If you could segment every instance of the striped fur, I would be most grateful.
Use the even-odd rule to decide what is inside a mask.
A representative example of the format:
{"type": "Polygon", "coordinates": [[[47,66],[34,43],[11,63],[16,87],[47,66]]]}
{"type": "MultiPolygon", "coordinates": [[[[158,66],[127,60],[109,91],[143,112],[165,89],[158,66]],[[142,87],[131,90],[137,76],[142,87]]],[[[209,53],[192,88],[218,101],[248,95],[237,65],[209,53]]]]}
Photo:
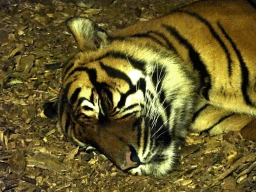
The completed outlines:
{"type": "Polygon", "coordinates": [[[81,146],[85,147],[89,144],[101,151],[114,163],[120,168],[139,175],[145,174],[157,176],[165,175],[171,170],[178,156],[177,151],[178,144],[186,135],[189,128],[193,131],[207,131],[212,135],[232,131],[238,131],[250,122],[256,114],[256,94],[255,90],[256,66],[256,12],[254,7],[249,1],[236,0],[232,1],[208,1],[199,2],[173,12],[166,16],[151,21],[138,23],[109,35],[94,24],[91,20],[80,17],[72,18],[66,22],[75,38],[81,51],[64,66],[63,71],[62,88],[59,95],[58,104],[58,114],[63,133],[71,140],[81,146]]]}

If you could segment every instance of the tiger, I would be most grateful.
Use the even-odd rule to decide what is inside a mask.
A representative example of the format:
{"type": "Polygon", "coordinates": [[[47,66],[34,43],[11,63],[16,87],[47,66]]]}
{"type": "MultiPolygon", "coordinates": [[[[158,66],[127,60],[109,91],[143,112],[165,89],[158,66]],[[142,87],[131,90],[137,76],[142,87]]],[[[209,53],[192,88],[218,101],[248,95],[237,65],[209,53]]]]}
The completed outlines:
{"type": "Polygon", "coordinates": [[[159,177],[166,175],[173,170],[179,158],[179,148],[189,132],[206,132],[212,135],[217,135],[232,131],[239,131],[256,117],[256,7],[254,1],[238,0],[210,0],[196,2],[173,11],[167,15],[147,21],[142,21],[114,32],[107,32],[101,28],[89,18],[79,16],[75,16],[67,20],[66,25],[78,44],[79,52],[63,65],[62,72],[62,83],[57,100],[45,104],[44,109],[46,116],[58,117],[61,130],[67,138],[76,144],[86,149],[96,149],[102,153],[120,169],[135,175],[148,175],[159,177]]]}

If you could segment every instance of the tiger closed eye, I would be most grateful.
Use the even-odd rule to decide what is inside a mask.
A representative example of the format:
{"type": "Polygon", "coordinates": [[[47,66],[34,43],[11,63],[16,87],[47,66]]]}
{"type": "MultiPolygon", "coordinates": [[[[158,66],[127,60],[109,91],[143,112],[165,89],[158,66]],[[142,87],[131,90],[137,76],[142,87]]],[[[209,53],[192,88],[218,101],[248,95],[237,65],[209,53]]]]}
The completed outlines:
{"type": "Polygon", "coordinates": [[[167,15],[145,22],[140,22],[109,34],[97,26],[92,20],[82,17],[72,17],[67,21],[67,25],[75,39],[81,51],[74,60],[64,66],[62,87],[58,100],[45,104],[45,114],[49,116],[58,116],[62,131],[71,141],[81,146],[87,146],[86,141],[90,141],[119,168],[134,175],[150,175],[158,177],[168,174],[175,166],[179,153],[180,141],[185,140],[188,132],[205,132],[211,135],[217,135],[232,131],[239,131],[251,123],[256,114],[256,93],[254,88],[256,76],[255,64],[256,60],[256,32],[256,14],[254,2],[238,0],[228,1],[200,1],[174,11],[167,15]]]}

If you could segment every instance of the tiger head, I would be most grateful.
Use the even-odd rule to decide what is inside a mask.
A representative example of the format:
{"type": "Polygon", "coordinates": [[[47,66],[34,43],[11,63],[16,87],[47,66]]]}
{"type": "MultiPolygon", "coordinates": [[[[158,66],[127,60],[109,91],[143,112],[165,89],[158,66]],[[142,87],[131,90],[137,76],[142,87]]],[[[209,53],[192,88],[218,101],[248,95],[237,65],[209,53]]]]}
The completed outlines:
{"type": "MultiPolygon", "coordinates": [[[[169,59],[169,53],[155,49],[151,49],[146,46],[137,44],[123,39],[114,39],[109,36],[89,19],[78,17],[80,18],[72,18],[67,21],[68,27],[75,38],[81,51],[65,65],[63,69],[62,88],[60,92],[58,103],[58,113],[62,130],[66,136],[81,146],[91,145],[108,157],[116,166],[135,175],[150,175],[159,176],[164,175],[172,169],[177,157],[177,147],[179,138],[184,137],[186,133],[185,129],[177,132],[169,128],[170,105],[167,103],[176,96],[177,92],[172,93],[165,90],[169,87],[163,86],[167,81],[172,83],[172,77],[167,77],[168,70],[179,70],[175,68],[168,69],[167,65],[171,65],[176,58],[169,59]]],[[[177,80],[182,87],[186,87],[184,83],[187,77],[182,77],[177,80]]],[[[177,83],[173,84],[167,84],[175,89],[177,83]]]]}

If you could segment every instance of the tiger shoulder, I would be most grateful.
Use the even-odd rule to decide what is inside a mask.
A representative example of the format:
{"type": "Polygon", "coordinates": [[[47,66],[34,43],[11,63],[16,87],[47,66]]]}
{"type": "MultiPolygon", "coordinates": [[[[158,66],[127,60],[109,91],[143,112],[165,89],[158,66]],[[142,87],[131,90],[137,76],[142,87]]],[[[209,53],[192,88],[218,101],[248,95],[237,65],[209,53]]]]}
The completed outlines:
{"type": "MultiPolygon", "coordinates": [[[[216,1],[199,1],[180,9],[176,10],[170,14],[147,22],[139,22],[136,24],[115,32],[111,34],[114,39],[136,39],[136,42],[148,46],[152,45],[157,47],[169,49],[175,52],[184,62],[190,73],[198,73],[196,82],[200,82],[200,102],[198,103],[191,127],[195,131],[208,131],[214,135],[226,132],[239,130],[245,126],[252,120],[255,113],[255,72],[256,68],[255,61],[256,46],[253,40],[256,36],[255,29],[256,1],[250,1],[236,0],[228,1],[218,0],[216,1]],[[223,123],[229,121],[233,123],[223,123]],[[201,100],[208,101],[205,103],[201,100]],[[231,127],[226,125],[232,125],[232,129],[231,127]],[[250,115],[243,115],[245,113],[250,115]]],[[[250,138],[254,139],[254,136],[250,138]]]]}

